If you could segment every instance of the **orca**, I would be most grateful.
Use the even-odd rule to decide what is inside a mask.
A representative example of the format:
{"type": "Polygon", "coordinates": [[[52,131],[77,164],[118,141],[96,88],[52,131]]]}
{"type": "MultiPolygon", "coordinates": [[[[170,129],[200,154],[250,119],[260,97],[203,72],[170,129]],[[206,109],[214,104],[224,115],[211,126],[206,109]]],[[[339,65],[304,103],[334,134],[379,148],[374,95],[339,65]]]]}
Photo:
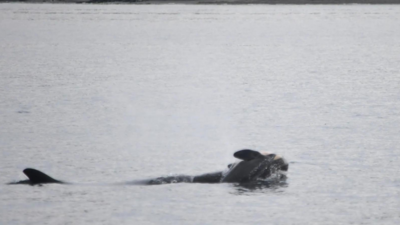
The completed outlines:
{"type": "Polygon", "coordinates": [[[23,172],[29,179],[16,182],[8,183],[11,184],[24,184],[35,185],[39,184],[52,183],[65,184],[67,183],[59,180],[57,180],[42,172],[38,170],[31,168],[27,168],[23,170],[23,172]]]}
{"type": "MultiPolygon", "coordinates": [[[[226,170],[194,176],[182,175],[158,177],[158,178],[141,181],[126,182],[125,184],[139,184],[152,185],[174,183],[250,183],[265,180],[274,175],[280,179],[285,179],[289,166],[286,160],[278,155],[248,149],[244,149],[234,153],[234,157],[241,160],[228,165],[226,170]]],[[[10,184],[21,184],[38,185],[50,183],[65,184],[69,184],[69,183],[55,179],[44,173],[38,170],[29,168],[23,170],[23,173],[30,179],[9,183],[10,184]]]]}
{"type": "Polygon", "coordinates": [[[279,156],[275,154],[271,154],[266,152],[260,152],[253,150],[248,149],[244,149],[234,153],[234,157],[241,160],[232,164],[228,164],[228,169],[224,171],[196,176],[193,178],[193,182],[202,183],[245,183],[254,182],[262,180],[265,180],[275,174],[280,180],[286,178],[286,173],[288,170],[288,164],[286,160],[279,156]]]}

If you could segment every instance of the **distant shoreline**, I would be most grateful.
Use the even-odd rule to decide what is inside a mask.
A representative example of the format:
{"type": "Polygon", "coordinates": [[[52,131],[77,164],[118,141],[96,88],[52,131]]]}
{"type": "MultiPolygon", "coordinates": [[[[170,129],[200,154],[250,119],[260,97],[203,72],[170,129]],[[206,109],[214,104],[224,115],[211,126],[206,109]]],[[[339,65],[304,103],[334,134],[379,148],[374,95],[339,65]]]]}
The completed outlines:
{"type": "Polygon", "coordinates": [[[400,4],[400,0],[0,0],[0,3],[12,2],[27,3],[79,3],[100,4],[104,3],[119,4],[117,3],[126,4],[168,4],[172,3],[179,4],[233,4],[231,5],[240,4],[254,4],[277,5],[325,5],[329,4],[333,5],[354,4],[371,4],[375,5],[386,4],[400,4]]]}

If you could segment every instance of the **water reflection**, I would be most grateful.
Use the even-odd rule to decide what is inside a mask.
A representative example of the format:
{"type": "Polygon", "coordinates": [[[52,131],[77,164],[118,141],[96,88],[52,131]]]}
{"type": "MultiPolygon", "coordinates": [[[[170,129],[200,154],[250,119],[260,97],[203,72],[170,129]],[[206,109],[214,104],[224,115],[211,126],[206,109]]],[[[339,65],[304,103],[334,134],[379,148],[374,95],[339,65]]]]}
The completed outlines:
{"type": "Polygon", "coordinates": [[[257,180],[257,181],[245,183],[235,183],[233,186],[235,190],[231,194],[238,195],[247,195],[255,193],[272,193],[270,192],[277,193],[284,192],[285,188],[288,187],[287,178],[286,176],[277,179],[257,180]]]}

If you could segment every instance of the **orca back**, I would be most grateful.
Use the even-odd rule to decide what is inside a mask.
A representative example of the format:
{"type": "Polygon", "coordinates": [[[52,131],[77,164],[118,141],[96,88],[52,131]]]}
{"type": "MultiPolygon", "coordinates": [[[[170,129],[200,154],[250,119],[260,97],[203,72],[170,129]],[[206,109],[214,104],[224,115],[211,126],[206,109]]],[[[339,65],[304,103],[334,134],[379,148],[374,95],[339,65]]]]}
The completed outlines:
{"type": "Polygon", "coordinates": [[[53,178],[42,172],[35,169],[29,168],[27,168],[23,170],[23,173],[28,177],[31,184],[51,183],[64,183],[64,182],[57,180],[53,178]]]}

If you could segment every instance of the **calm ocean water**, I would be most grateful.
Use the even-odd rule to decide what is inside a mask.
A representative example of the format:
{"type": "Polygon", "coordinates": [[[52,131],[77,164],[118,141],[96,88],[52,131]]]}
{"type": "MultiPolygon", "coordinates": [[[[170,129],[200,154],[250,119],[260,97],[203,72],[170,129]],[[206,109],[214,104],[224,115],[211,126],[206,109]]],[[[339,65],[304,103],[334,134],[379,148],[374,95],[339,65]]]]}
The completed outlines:
{"type": "Polygon", "coordinates": [[[223,5],[85,5],[63,4],[19,4],[3,3],[0,9],[0,224],[313,224],[400,224],[400,147],[400,6],[338,5],[311,6],[223,5]],[[175,174],[195,175],[225,169],[234,159],[231,153],[244,147],[281,154],[290,162],[287,184],[279,187],[249,189],[233,184],[176,184],[153,186],[140,186],[121,184],[124,182],[175,174]],[[46,185],[40,186],[4,185],[8,182],[25,179],[21,171],[27,167],[38,168],[59,179],[77,183],[73,185],[46,185]]]}

